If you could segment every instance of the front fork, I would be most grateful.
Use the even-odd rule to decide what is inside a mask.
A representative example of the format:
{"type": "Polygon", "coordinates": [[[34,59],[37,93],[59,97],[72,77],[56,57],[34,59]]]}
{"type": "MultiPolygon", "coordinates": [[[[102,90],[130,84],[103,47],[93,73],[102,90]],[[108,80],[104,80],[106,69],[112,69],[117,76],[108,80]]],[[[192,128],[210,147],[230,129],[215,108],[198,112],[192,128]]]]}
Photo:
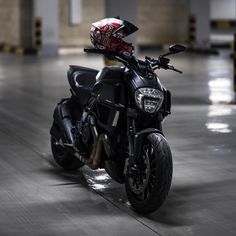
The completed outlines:
{"type": "Polygon", "coordinates": [[[143,139],[152,133],[159,133],[163,135],[163,134],[160,129],[152,128],[147,128],[137,132],[136,131],[135,119],[136,119],[138,114],[137,113],[135,109],[128,108],[127,115],[127,131],[128,141],[129,151],[128,170],[130,172],[136,171],[141,168],[139,168],[139,161],[141,153],[143,141],[143,139]]]}
{"type": "Polygon", "coordinates": [[[136,116],[137,118],[137,114],[135,110],[130,108],[128,108],[127,115],[127,131],[128,143],[129,157],[129,161],[128,165],[130,166],[134,166],[136,162],[135,159],[134,152],[135,154],[135,149],[134,138],[136,133],[135,120],[136,116]]]}

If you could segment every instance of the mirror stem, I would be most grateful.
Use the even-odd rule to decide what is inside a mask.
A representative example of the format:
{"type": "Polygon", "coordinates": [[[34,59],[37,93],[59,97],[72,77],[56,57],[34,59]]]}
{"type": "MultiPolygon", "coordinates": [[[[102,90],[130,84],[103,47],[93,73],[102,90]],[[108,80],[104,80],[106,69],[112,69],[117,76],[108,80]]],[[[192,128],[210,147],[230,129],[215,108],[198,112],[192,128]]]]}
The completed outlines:
{"type": "Polygon", "coordinates": [[[162,55],[160,55],[160,57],[164,57],[174,54],[171,52],[167,52],[169,53],[166,53],[162,55]]]}

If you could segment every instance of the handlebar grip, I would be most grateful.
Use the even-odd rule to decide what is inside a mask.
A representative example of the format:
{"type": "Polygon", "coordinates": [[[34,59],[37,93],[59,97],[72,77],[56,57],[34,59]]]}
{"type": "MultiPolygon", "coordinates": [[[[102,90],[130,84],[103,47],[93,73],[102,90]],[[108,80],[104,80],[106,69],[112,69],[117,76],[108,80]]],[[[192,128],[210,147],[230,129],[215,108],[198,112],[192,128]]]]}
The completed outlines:
{"type": "Polygon", "coordinates": [[[163,57],[159,57],[159,58],[157,61],[156,59],[154,63],[152,63],[152,66],[158,66],[164,69],[168,69],[169,65],[168,66],[170,59],[163,57]]]}
{"type": "Polygon", "coordinates": [[[93,48],[84,48],[84,52],[89,53],[101,53],[99,49],[93,48]]]}
{"type": "Polygon", "coordinates": [[[101,54],[108,57],[114,57],[118,56],[117,54],[113,53],[107,51],[94,48],[84,48],[84,52],[89,53],[94,53],[101,54]]]}
{"type": "Polygon", "coordinates": [[[159,60],[158,60],[150,65],[153,67],[157,66],[161,66],[161,64],[159,60]]]}

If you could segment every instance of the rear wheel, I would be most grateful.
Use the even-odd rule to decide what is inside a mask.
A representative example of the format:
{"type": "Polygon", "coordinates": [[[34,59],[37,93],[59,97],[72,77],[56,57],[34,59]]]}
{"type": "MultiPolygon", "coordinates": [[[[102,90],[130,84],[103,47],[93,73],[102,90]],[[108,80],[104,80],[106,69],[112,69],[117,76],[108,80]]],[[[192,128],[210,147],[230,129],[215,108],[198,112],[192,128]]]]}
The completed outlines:
{"type": "Polygon", "coordinates": [[[59,134],[55,134],[57,135],[51,135],[51,148],[54,160],[55,160],[58,165],[66,170],[75,170],[83,166],[84,165],[78,158],[73,155],[74,154],[67,149],[69,148],[65,148],[63,145],[63,143],[62,139],[59,134]]]}
{"type": "Polygon", "coordinates": [[[125,185],[128,199],[130,203],[135,210],[140,213],[148,213],[152,212],[156,210],[162,205],[166,198],[168,194],[171,185],[172,175],[172,157],[170,149],[168,144],[165,138],[161,134],[157,133],[153,133],[148,135],[144,141],[143,144],[139,161],[140,161],[140,169],[135,171],[131,171],[127,177],[126,175],[125,185]]]}

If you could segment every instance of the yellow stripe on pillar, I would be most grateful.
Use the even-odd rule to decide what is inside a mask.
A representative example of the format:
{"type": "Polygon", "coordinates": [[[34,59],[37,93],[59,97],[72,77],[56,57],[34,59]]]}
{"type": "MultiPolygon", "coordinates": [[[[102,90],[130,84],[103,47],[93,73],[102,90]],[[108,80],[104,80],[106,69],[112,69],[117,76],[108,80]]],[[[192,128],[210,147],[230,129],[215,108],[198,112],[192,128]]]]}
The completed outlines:
{"type": "Polygon", "coordinates": [[[104,62],[106,66],[112,66],[116,65],[116,61],[107,57],[104,57],[104,62]]]}
{"type": "Polygon", "coordinates": [[[34,33],[35,47],[36,49],[40,49],[42,46],[42,21],[41,17],[36,17],[35,20],[34,29],[34,33]]]}
{"type": "Polygon", "coordinates": [[[220,20],[222,21],[218,21],[217,24],[217,28],[225,29],[230,28],[231,24],[230,26],[230,21],[224,20],[220,20]]]}
{"type": "Polygon", "coordinates": [[[9,53],[10,51],[11,53],[12,47],[12,46],[8,44],[5,44],[3,47],[3,52],[9,53]]]}
{"type": "Polygon", "coordinates": [[[18,54],[23,54],[24,53],[24,49],[21,47],[17,47],[15,53],[18,54]]]}

